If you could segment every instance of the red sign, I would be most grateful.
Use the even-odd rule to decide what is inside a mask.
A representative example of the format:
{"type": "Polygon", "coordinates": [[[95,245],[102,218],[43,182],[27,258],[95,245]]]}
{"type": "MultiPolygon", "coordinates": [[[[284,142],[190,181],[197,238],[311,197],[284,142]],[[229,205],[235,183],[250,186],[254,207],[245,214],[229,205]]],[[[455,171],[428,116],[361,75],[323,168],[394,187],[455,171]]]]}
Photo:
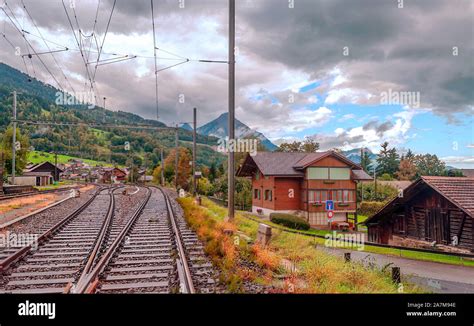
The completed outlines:
{"type": "Polygon", "coordinates": [[[334,212],[332,211],[328,211],[327,214],[328,219],[332,219],[334,216],[334,212]]]}

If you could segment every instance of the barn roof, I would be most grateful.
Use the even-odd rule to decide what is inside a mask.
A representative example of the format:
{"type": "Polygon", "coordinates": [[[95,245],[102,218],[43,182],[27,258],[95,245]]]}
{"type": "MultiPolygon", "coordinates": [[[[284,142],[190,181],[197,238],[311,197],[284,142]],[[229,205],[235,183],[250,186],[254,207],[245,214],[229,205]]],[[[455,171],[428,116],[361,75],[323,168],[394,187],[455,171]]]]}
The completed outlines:
{"type": "Polygon", "coordinates": [[[427,188],[431,188],[468,215],[474,218],[474,178],[458,177],[423,176],[403,191],[403,196],[397,197],[385,205],[384,207],[371,217],[366,220],[365,224],[375,223],[395,210],[427,188]]]}
{"type": "Polygon", "coordinates": [[[303,169],[309,165],[327,156],[334,156],[346,163],[353,168],[353,178],[359,180],[370,179],[370,176],[356,164],[342,155],[332,151],[325,152],[308,153],[266,152],[260,152],[253,156],[248,155],[242,165],[237,172],[237,176],[250,176],[256,167],[263,175],[272,176],[284,176],[303,177],[304,175],[303,169]]]}
{"type": "MultiPolygon", "coordinates": [[[[55,167],[55,165],[52,163],[48,161],[46,161],[44,162],[28,166],[26,170],[23,172],[34,172],[40,168],[40,167],[44,167],[44,166],[50,169],[50,171],[54,171],[55,167]]],[[[63,172],[63,170],[56,166],[57,171],[59,173],[63,172]]]]}
{"type": "Polygon", "coordinates": [[[429,177],[427,176],[422,178],[426,183],[460,208],[467,211],[470,216],[474,216],[474,178],[458,177],[429,177]]]}

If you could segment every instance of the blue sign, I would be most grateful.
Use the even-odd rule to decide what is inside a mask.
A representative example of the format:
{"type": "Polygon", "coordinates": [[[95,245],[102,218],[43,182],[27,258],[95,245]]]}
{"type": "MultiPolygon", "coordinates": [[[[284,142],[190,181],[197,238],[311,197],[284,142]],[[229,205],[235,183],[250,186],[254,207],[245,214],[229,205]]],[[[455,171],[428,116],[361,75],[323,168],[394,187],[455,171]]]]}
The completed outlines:
{"type": "Polygon", "coordinates": [[[333,211],[334,209],[334,202],[331,200],[327,200],[326,203],[326,210],[329,211],[333,211]]]}

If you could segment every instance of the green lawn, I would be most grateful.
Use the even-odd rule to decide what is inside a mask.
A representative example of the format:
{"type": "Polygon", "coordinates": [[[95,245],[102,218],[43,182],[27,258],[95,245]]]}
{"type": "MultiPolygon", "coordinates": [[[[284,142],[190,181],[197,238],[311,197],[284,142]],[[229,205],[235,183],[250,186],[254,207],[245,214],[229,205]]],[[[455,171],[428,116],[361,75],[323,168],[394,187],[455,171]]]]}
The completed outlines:
{"type": "MultiPolygon", "coordinates": [[[[54,164],[55,162],[55,155],[49,153],[37,151],[31,151],[28,156],[28,161],[35,164],[44,162],[48,161],[54,164]]],[[[83,162],[92,166],[100,165],[110,167],[114,165],[104,162],[96,161],[94,160],[84,159],[66,155],[58,154],[57,158],[58,160],[58,164],[63,164],[67,163],[72,159],[79,159],[83,161],[83,162]]]]}

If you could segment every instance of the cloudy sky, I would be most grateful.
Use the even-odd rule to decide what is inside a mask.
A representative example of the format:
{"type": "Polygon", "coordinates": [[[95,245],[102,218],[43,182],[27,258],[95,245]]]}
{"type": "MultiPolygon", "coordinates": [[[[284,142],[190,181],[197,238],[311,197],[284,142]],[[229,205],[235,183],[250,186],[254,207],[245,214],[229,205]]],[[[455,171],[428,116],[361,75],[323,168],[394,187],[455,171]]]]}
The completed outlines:
{"type": "MultiPolygon", "coordinates": [[[[279,0],[238,0],[237,5],[236,24],[237,64],[236,69],[237,119],[262,132],[275,143],[312,136],[320,141],[322,149],[337,147],[349,149],[365,146],[376,152],[384,140],[401,149],[411,149],[418,153],[433,153],[444,159],[448,165],[474,168],[474,2],[470,0],[279,0]]],[[[135,59],[97,67],[94,90],[99,98],[107,97],[107,108],[133,112],[156,120],[152,22],[150,0],[117,0],[105,42],[104,35],[114,0],[75,0],[75,10],[71,9],[70,0],[63,0],[76,34],[75,38],[61,0],[8,0],[0,14],[0,60],[57,87],[58,83],[67,91],[88,91],[88,78],[84,62],[94,62],[97,58],[97,45],[104,43],[101,60],[113,59],[125,55],[137,55],[135,59]],[[37,53],[69,47],[70,51],[41,56],[51,75],[36,57],[24,60],[14,52],[17,46],[22,53],[33,52],[9,19],[18,27],[28,32],[25,36],[37,53]],[[85,59],[81,57],[77,40],[81,45],[85,59]],[[93,28],[98,7],[97,24],[93,28]]],[[[180,62],[181,58],[219,60],[227,60],[228,9],[226,0],[154,0],[156,36],[159,70],[180,62]]],[[[199,109],[199,124],[204,124],[227,110],[227,64],[191,62],[158,72],[160,120],[168,124],[191,120],[193,106],[199,109]]],[[[95,67],[92,63],[89,67],[92,75],[95,67]]]]}

